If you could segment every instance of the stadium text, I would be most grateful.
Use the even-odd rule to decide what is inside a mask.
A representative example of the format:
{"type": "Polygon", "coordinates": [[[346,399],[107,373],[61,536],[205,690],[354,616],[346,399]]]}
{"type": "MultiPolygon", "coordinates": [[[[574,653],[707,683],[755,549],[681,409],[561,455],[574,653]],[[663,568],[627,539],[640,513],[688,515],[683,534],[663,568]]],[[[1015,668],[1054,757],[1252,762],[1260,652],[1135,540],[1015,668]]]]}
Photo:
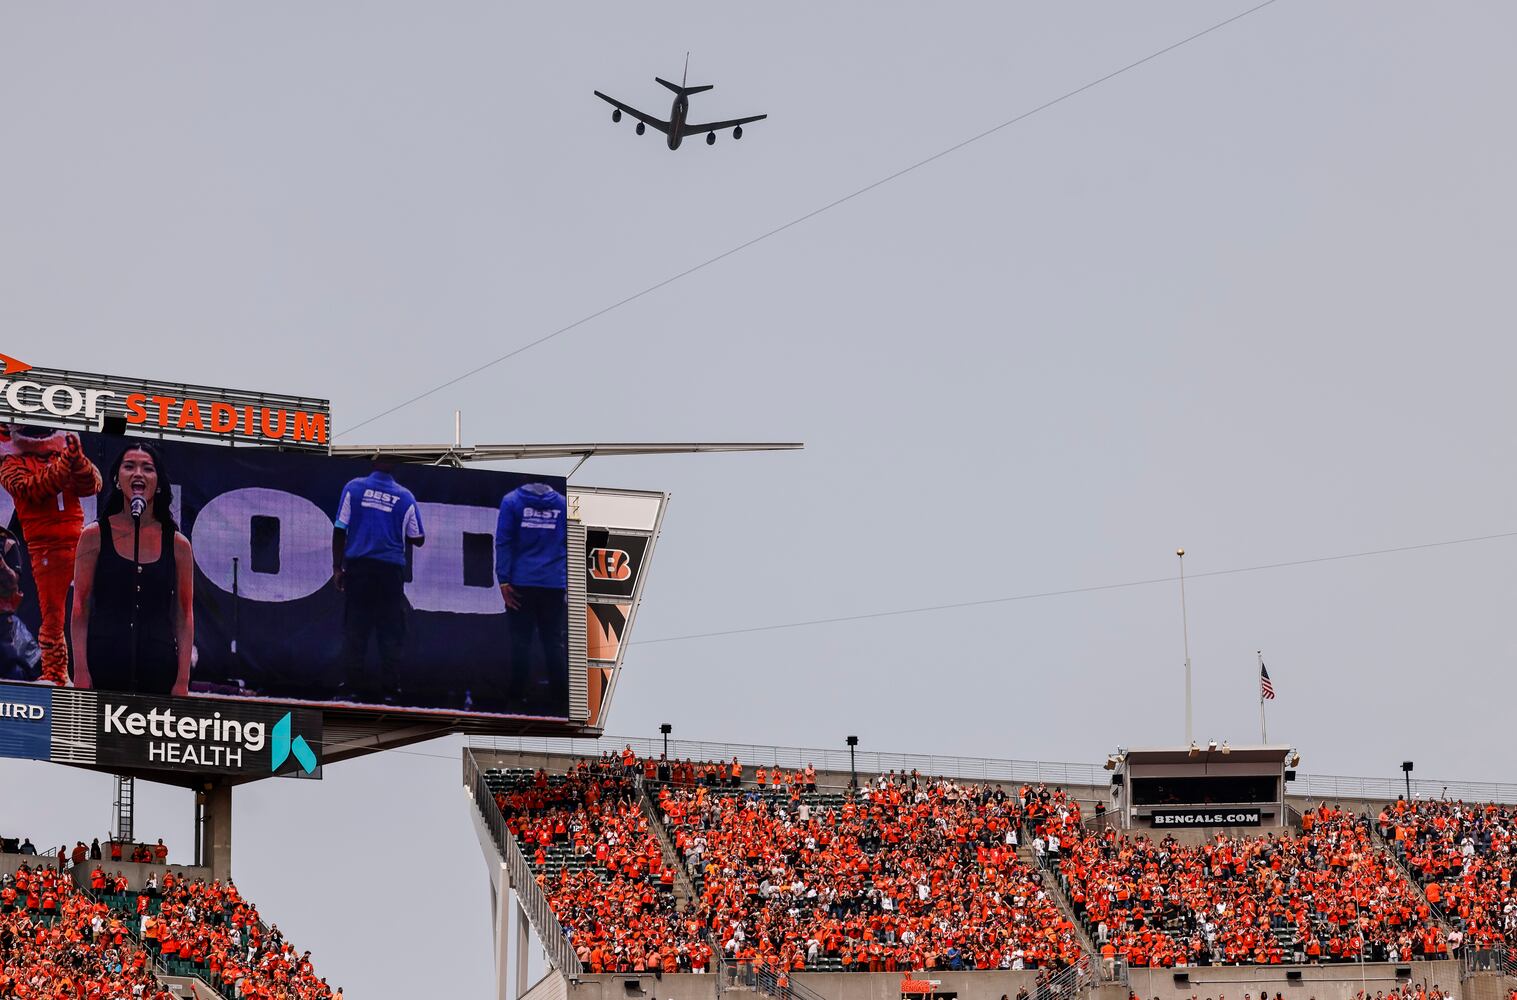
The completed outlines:
{"type": "Polygon", "coordinates": [[[20,702],[0,703],[0,718],[14,718],[34,720],[41,720],[46,716],[46,710],[40,705],[34,705],[20,702]]]}
{"type": "Polygon", "coordinates": [[[28,379],[0,379],[0,397],[12,412],[21,415],[42,413],[57,418],[83,417],[94,420],[102,415],[102,402],[121,397],[127,424],[182,431],[189,430],[269,440],[289,440],[294,443],[325,444],[328,439],[327,414],[251,405],[235,406],[231,403],[135,392],[120,394],[112,390],[96,388],[81,389],[64,382],[46,384],[28,379]]]}
{"type": "Polygon", "coordinates": [[[1152,816],[1152,826],[1157,827],[1247,826],[1261,826],[1262,817],[1260,809],[1221,812],[1179,811],[1155,812],[1152,816]]]}

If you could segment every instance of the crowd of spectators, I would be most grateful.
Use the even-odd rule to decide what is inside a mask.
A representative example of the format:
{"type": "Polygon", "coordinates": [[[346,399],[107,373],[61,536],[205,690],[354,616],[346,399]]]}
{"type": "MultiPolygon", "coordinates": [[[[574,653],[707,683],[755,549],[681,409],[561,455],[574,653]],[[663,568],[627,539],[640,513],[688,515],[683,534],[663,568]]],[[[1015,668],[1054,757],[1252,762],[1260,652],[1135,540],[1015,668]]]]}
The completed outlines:
{"type": "Polygon", "coordinates": [[[76,875],[53,863],[21,864],[14,873],[0,877],[0,997],[4,1000],[140,1000],[170,995],[156,985],[157,958],[172,974],[200,976],[232,1000],[342,1000],[342,994],[314,976],[308,952],[299,954],[275,927],[264,928],[255,909],[231,883],[186,880],[170,870],[149,872],[144,885],[135,891],[122,871],[109,872],[97,842],[95,851],[79,845],[63,859],[81,866],[95,856],[86,891],[76,888],[76,875]]]}
{"type": "Polygon", "coordinates": [[[794,971],[817,966],[824,957],[847,971],[905,971],[915,969],[1029,969],[1062,966],[1080,958],[1079,936],[1047,892],[1042,874],[1018,856],[1019,830],[1028,800],[1045,808],[1053,793],[1027,790],[1022,800],[998,787],[928,779],[916,774],[886,774],[852,794],[817,799],[814,768],[798,772],[769,772],[747,789],[673,783],[659,788],[657,802],[676,848],[700,884],[699,915],[713,941],[729,959],[765,970],[794,971]]]}
{"type": "MultiPolygon", "coordinates": [[[[69,864],[81,865],[89,861],[102,861],[108,852],[111,861],[118,863],[124,861],[161,865],[167,863],[168,849],[161,837],[155,844],[137,843],[126,843],[110,840],[104,849],[97,837],[87,847],[81,839],[71,850],[66,844],[60,845],[56,853],[50,853],[48,857],[55,858],[60,871],[69,864]]],[[[0,851],[27,856],[38,856],[38,850],[28,837],[18,839],[0,838],[0,851]]]]}
{"type": "Polygon", "coordinates": [[[1382,809],[1376,820],[1377,830],[1424,887],[1427,899],[1452,923],[1451,946],[1480,949],[1517,944],[1517,894],[1513,890],[1513,843],[1517,833],[1517,809],[1505,805],[1465,803],[1461,801],[1400,799],[1382,809]]]}
{"type": "Polygon", "coordinates": [[[510,832],[518,839],[539,884],[583,966],[591,972],[707,972],[711,954],[697,924],[677,910],[674,892],[675,871],[665,865],[663,853],[640,803],[634,767],[611,755],[596,761],[582,760],[567,774],[550,777],[544,770],[496,792],[495,798],[510,832]]]}
{"type": "MultiPolygon", "coordinates": [[[[276,924],[264,927],[255,905],[245,900],[232,882],[181,879],[169,870],[160,879],[153,873],[144,892],[136,894],[133,902],[140,936],[147,949],[168,963],[171,970],[185,970],[202,976],[233,1000],[341,1000],[341,989],[334,990],[314,973],[309,951],[300,952],[284,936],[276,924]]],[[[92,874],[92,880],[108,878],[98,867],[92,874]]]]}
{"type": "Polygon", "coordinates": [[[50,1000],[63,997],[96,1000],[166,1000],[171,995],[158,984],[141,949],[134,944],[124,916],[101,901],[77,890],[71,877],[50,866],[22,865],[14,873],[0,877],[0,996],[10,1000],[50,1000]]]}
{"type": "Polygon", "coordinates": [[[1049,865],[1058,871],[1073,908],[1086,922],[1105,960],[1120,958],[1135,966],[1307,963],[1356,960],[1401,961],[1450,957],[1450,943],[1422,894],[1374,840],[1366,822],[1325,804],[1304,814],[1302,833],[1246,837],[1218,834],[1200,845],[1183,845],[1174,838],[1128,837],[1113,830],[1087,831],[1077,822],[1045,820],[1036,831],[1049,865]]]}
{"type": "MultiPolygon", "coordinates": [[[[1325,803],[1303,814],[1301,832],[1214,836],[1199,842],[1131,835],[1085,821],[1078,803],[1058,789],[1024,786],[1014,791],[905,773],[885,774],[856,789],[818,789],[815,768],[746,767],[738,762],[639,758],[629,747],[552,777],[540,771],[496,793],[499,805],[582,963],[592,972],[705,971],[714,952],[735,964],[781,975],[805,969],[896,972],[993,968],[1056,970],[1081,960],[1081,939],[1056,902],[1055,881],[1108,964],[1120,959],[1133,966],[1254,965],[1440,959],[1517,940],[1517,898],[1512,879],[1517,810],[1506,806],[1400,801],[1384,808],[1375,824],[1325,803]],[[638,798],[642,782],[695,886],[687,908],[675,907],[672,871],[638,798]]],[[[1422,984],[1379,995],[1379,1000],[1445,1000],[1442,990],[1422,984]]]]}

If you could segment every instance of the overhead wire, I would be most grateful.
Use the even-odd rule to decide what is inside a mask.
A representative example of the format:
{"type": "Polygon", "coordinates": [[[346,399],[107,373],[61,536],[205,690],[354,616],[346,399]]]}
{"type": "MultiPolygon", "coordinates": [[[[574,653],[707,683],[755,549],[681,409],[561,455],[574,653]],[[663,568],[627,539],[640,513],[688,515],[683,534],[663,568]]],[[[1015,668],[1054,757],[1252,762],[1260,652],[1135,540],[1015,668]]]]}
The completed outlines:
{"type": "MultiPolygon", "coordinates": [[[[1168,576],[983,599],[780,623],[635,641],[629,641],[627,645],[648,645],[799,628],[999,604],[1117,590],[1178,582],[1178,575],[1168,576]]],[[[1187,575],[1191,580],[1267,571],[1516,538],[1517,531],[1497,533],[1320,556],[1192,573],[1187,575]]],[[[386,752],[453,761],[455,757],[394,748],[386,752]]]]}
{"type": "MultiPolygon", "coordinates": [[[[800,628],[976,607],[1141,587],[1178,582],[1178,575],[1173,575],[1114,583],[1078,587],[972,600],[869,612],[640,640],[629,640],[627,646],[649,645],[800,628]]],[[[1292,560],[1186,574],[1189,580],[1265,571],[1504,539],[1517,537],[1517,531],[1500,533],[1292,560]]]]}
{"type": "Polygon", "coordinates": [[[453,377],[346,428],[333,436],[340,437],[381,419],[603,316],[842,205],[1133,70],[1275,4],[1279,0],[1265,0],[1255,5],[1006,120],[910,164],[709,258],[453,377]]]}

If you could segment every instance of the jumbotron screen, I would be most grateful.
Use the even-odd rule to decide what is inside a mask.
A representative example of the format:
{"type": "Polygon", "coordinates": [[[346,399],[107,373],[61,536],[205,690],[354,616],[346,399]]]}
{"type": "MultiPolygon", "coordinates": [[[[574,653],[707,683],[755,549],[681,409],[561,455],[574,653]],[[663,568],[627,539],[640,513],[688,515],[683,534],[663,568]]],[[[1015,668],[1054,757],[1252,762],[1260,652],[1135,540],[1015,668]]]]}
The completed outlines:
{"type": "Polygon", "coordinates": [[[368,461],[309,454],[71,432],[15,423],[0,425],[0,679],[159,695],[216,695],[349,706],[559,719],[568,718],[567,509],[564,478],[368,461]]]}

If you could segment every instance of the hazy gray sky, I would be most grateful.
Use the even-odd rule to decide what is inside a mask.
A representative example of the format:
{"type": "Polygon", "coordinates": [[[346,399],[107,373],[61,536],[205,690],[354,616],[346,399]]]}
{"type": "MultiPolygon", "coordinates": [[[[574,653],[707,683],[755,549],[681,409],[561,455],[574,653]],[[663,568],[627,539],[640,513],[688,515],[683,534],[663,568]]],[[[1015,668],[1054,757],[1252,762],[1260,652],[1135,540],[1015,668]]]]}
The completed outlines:
{"type": "MultiPolygon", "coordinates": [[[[1517,149],[1509,123],[1517,10],[1509,3],[1279,3],[343,438],[344,442],[446,441],[458,407],[470,441],[804,439],[803,454],[591,461],[574,481],[674,492],[634,640],[1169,576],[1183,544],[1190,573],[1514,531],[1510,315],[1517,149]]],[[[1247,7],[1251,4],[423,4],[0,3],[0,349],[33,363],[330,396],[340,429],[1247,7]],[[594,88],[659,114],[689,49],[697,118],[770,113],[741,140],[669,150],[611,121],[594,88]]],[[[1182,736],[1178,599],[1168,585],[630,649],[610,730],[814,746],[857,732],[868,748],[1077,760],[1182,736]]],[[[1389,775],[1408,757],[1426,777],[1509,779],[1516,538],[1196,581],[1189,588],[1198,736],[1257,738],[1256,648],[1277,682],[1270,735],[1301,746],[1307,772],[1389,775]]],[[[455,743],[330,767],[322,783],[275,781],[236,794],[237,881],[352,997],[479,996],[490,986],[487,889],[459,786],[455,743]]],[[[0,829],[55,841],[106,832],[111,780],[37,764],[0,762],[0,829]]],[[[146,793],[139,830],[189,852],[189,797],[146,793]]]]}

